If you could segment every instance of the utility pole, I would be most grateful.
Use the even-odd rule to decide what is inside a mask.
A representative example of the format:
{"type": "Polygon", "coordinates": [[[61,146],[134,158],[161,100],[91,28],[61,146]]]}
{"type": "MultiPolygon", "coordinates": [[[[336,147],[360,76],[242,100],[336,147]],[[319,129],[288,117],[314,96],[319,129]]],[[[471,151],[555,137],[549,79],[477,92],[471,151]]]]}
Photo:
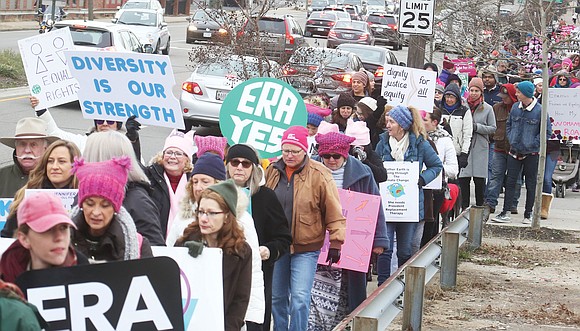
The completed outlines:
{"type": "Polygon", "coordinates": [[[422,69],[425,61],[425,57],[426,37],[422,35],[412,35],[410,38],[409,43],[407,61],[407,66],[413,68],[417,68],[422,69]]]}
{"type": "Polygon", "coordinates": [[[89,21],[95,20],[94,19],[94,11],[93,13],[94,7],[94,0],[88,0],[88,17],[89,21]]]}

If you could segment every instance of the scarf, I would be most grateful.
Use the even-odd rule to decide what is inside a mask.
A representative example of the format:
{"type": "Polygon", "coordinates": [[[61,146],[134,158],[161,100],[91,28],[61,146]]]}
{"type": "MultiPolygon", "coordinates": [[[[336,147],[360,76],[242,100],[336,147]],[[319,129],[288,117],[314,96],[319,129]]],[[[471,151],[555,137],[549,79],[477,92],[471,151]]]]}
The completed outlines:
{"type": "Polygon", "coordinates": [[[441,102],[443,105],[444,110],[449,114],[452,115],[455,110],[460,107],[459,106],[461,101],[460,100],[455,104],[451,106],[449,106],[443,99],[441,102]]]}
{"type": "Polygon", "coordinates": [[[439,138],[448,137],[452,137],[449,133],[440,126],[438,125],[436,129],[436,130],[429,132],[428,133],[430,139],[435,143],[437,142],[439,138]]]}
{"type": "Polygon", "coordinates": [[[477,110],[477,107],[481,104],[483,100],[483,96],[481,96],[477,99],[473,100],[470,98],[469,97],[467,101],[469,106],[472,112],[472,113],[477,110]]]}
{"type": "Polygon", "coordinates": [[[165,238],[166,237],[173,222],[173,221],[179,210],[179,205],[185,194],[186,190],[187,180],[188,182],[187,176],[184,172],[180,179],[175,192],[173,191],[171,182],[167,174],[164,171],[164,176],[168,190],[170,201],[170,209],[167,224],[167,230],[165,234],[165,238]]]}
{"type": "Polygon", "coordinates": [[[410,133],[406,132],[405,133],[401,140],[397,141],[394,137],[390,136],[389,139],[389,144],[391,147],[391,155],[395,161],[404,161],[404,157],[407,150],[408,150],[409,144],[409,134],[410,133]]]}

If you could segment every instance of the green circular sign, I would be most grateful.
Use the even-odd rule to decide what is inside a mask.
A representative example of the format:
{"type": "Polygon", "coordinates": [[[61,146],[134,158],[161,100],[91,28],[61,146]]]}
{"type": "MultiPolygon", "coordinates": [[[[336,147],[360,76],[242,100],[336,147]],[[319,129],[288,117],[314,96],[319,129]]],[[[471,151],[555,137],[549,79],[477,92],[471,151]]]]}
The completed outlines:
{"type": "Polygon", "coordinates": [[[307,120],[306,107],[299,93],[287,83],[277,79],[265,77],[261,78],[254,78],[241,83],[228,93],[221,107],[219,120],[221,132],[228,140],[228,144],[246,143],[251,145],[258,150],[262,158],[272,158],[281,155],[281,140],[283,132],[291,126],[306,126],[307,120]]]}
{"type": "Polygon", "coordinates": [[[32,88],[33,95],[34,94],[39,94],[41,91],[41,87],[37,84],[35,84],[32,88]]]}

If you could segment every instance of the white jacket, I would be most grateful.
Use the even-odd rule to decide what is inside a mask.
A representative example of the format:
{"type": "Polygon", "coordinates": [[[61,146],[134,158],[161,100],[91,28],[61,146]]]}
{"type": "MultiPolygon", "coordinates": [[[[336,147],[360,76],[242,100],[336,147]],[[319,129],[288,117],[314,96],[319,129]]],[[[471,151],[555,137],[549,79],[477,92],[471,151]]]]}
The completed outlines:
{"type": "Polygon", "coordinates": [[[449,124],[451,128],[456,155],[460,155],[462,153],[468,154],[470,150],[471,139],[473,134],[473,121],[471,112],[468,108],[463,117],[459,116],[449,115],[442,115],[442,119],[446,119],[449,124]]]}
{"type": "Polygon", "coordinates": [[[60,139],[69,141],[74,143],[78,147],[82,154],[84,154],[84,150],[87,140],[88,136],[85,134],[77,134],[65,131],[59,128],[56,123],[54,119],[50,113],[48,109],[38,118],[44,121],[47,125],[47,134],[53,136],[60,138],[60,139]]]}
{"type": "Polygon", "coordinates": [[[436,146],[438,155],[442,162],[446,177],[450,179],[454,179],[457,177],[459,169],[458,164],[456,152],[452,139],[449,137],[442,137],[436,140],[436,146]]]}

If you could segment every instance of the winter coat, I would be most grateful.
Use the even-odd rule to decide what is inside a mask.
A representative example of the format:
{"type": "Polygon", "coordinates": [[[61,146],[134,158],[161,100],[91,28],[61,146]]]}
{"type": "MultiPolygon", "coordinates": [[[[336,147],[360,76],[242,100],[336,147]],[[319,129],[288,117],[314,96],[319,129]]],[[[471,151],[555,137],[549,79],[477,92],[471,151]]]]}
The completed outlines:
{"type": "Polygon", "coordinates": [[[142,237],[141,243],[133,220],[127,210],[123,206],[113,218],[106,231],[103,235],[97,238],[93,237],[89,234],[89,227],[80,208],[76,207],[71,211],[71,217],[78,229],[73,232],[72,241],[75,248],[88,257],[91,263],[129,260],[149,257],[153,257],[151,247],[146,237],[142,237]]]}
{"type": "Polygon", "coordinates": [[[500,89],[500,85],[496,84],[493,88],[489,89],[485,88],[483,93],[484,97],[484,101],[491,106],[502,102],[502,98],[499,95],[500,89]]]}
{"type": "Polygon", "coordinates": [[[445,181],[449,179],[453,179],[457,178],[458,172],[459,170],[457,157],[453,143],[451,135],[440,126],[438,126],[436,130],[428,133],[430,139],[434,142],[437,149],[437,153],[442,162],[444,171],[446,176],[445,181]]]}
{"type": "Polygon", "coordinates": [[[471,177],[486,178],[488,177],[489,140],[489,135],[494,133],[496,129],[496,122],[492,107],[489,104],[485,103],[479,105],[473,113],[473,128],[474,132],[471,141],[470,152],[468,158],[468,165],[464,168],[461,169],[459,176],[461,178],[471,177]]]}
{"type": "MultiPolygon", "coordinates": [[[[239,331],[243,325],[249,305],[251,289],[250,285],[252,278],[252,253],[250,247],[246,241],[245,246],[245,252],[241,255],[223,254],[222,263],[223,289],[224,314],[225,320],[225,331],[239,331]]],[[[262,311],[262,319],[264,313],[262,311]]]]}
{"type": "Polygon", "coordinates": [[[0,281],[0,330],[33,331],[48,329],[48,325],[35,306],[27,302],[16,293],[10,289],[4,287],[7,285],[0,281]]]}
{"type": "MultiPolygon", "coordinates": [[[[526,107],[531,110],[524,109],[520,102],[516,102],[512,107],[510,114],[506,123],[506,130],[507,136],[510,142],[511,150],[516,153],[525,154],[538,153],[540,148],[540,136],[541,110],[541,106],[534,97],[532,103],[526,107]]],[[[547,120],[546,133],[547,139],[550,139],[552,130],[550,121],[548,116],[547,120]]]]}
{"type": "Polygon", "coordinates": [[[266,186],[274,190],[278,199],[283,207],[291,228],[292,238],[291,253],[298,253],[316,251],[321,249],[325,239],[326,230],[328,230],[330,238],[330,248],[340,249],[344,241],[345,235],[345,222],[336,187],[329,170],[321,163],[305,157],[303,164],[293,174],[289,180],[286,176],[285,165],[283,158],[273,163],[266,169],[266,186]]]}
{"type": "MultiPolygon", "coordinates": [[[[409,146],[404,156],[404,160],[407,161],[419,162],[419,169],[423,169],[425,164],[426,169],[421,172],[419,176],[422,177],[425,183],[429,183],[437,177],[443,168],[442,163],[439,157],[428,142],[421,136],[417,137],[413,132],[408,132],[409,136],[409,146]]],[[[389,138],[388,131],[380,135],[380,140],[377,146],[376,151],[382,158],[383,161],[395,161],[391,154],[391,147],[389,143],[389,138]]],[[[424,199],[423,190],[421,187],[419,194],[419,220],[424,219],[424,199]]]]}
{"type": "Polygon", "coordinates": [[[507,137],[506,130],[506,124],[511,108],[512,107],[507,105],[502,102],[497,104],[493,106],[493,111],[495,116],[496,124],[496,130],[492,137],[494,141],[494,151],[507,154],[510,149],[509,141],[507,137]]]}
{"type": "Polygon", "coordinates": [[[13,198],[18,190],[24,186],[28,181],[28,175],[24,173],[19,165],[18,161],[16,157],[16,153],[14,150],[13,155],[13,164],[10,164],[4,167],[0,168],[0,198],[13,198]]]}
{"type": "Polygon", "coordinates": [[[386,181],[388,177],[386,170],[384,167],[381,159],[375,151],[372,145],[363,146],[367,156],[365,160],[361,162],[369,167],[373,175],[374,179],[377,184],[377,186],[381,183],[386,181]]]}
{"type": "Polygon", "coordinates": [[[453,110],[449,111],[444,108],[445,101],[441,101],[440,109],[442,113],[442,119],[446,124],[442,123],[442,125],[449,125],[450,133],[453,137],[453,141],[457,155],[464,153],[469,153],[470,144],[473,131],[473,124],[471,111],[469,109],[466,105],[462,104],[460,95],[456,93],[457,102],[453,110]]]}
{"type": "Polygon", "coordinates": [[[146,183],[140,182],[128,182],[125,197],[123,201],[123,206],[129,213],[134,222],[138,232],[148,239],[150,244],[156,246],[165,246],[164,236],[161,231],[159,219],[159,212],[156,205],[150,197],[148,191],[149,187],[146,183]]]}

